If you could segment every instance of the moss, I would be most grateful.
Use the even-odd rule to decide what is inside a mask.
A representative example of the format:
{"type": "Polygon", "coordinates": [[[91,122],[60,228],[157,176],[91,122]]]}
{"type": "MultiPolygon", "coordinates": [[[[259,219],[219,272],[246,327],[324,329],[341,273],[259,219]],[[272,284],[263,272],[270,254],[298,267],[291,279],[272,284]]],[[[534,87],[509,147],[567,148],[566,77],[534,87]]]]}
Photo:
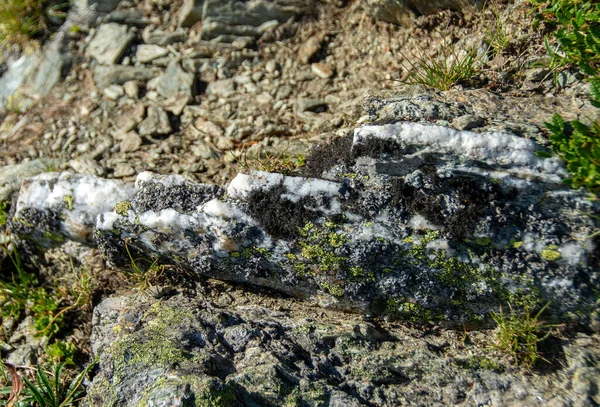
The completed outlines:
{"type": "Polygon", "coordinates": [[[518,249],[522,247],[523,243],[522,241],[517,241],[513,239],[511,239],[509,243],[509,247],[516,249],[518,249]]]}
{"type": "Polygon", "coordinates": [[[439,313],[434,314],[431,310],[426,309],[420,305],[416,303],[409,302],[405,300],[389,299],[386,305],[386,314],[387,314],[394,318],[406,320],[415,323],[423,323],[431,321],[438,321],[444,318],[443,314],[439,313]]]}
{"type": "Polygon", "coordinates": [[[541,254],[544,259],[548,261],[556,261],[560,259],[561,255],[560,251],[558,251],[559,247],[555,245],[547,245],[541,252],[541,254]]]}
{"type": "Polygon", "coordinates": [[[196,395],[195,403],[196,407],[234,407],[238,405],[235,389],[234,385],[221,383],[211,379],[208,383],[205,383],[205,390],[196,395]]]}
{"type": "Polygon", "coordinates": [[[127,212],[131,209],[132,209],[132,204],[129,200],[125,200],[116,204],[114,208],[114,211],[118,214],[122,216],[127,216],[127,212]]]}
{"type": "Polygon", "coordinates": [[[506,368],[504,365],[497,361],[484,357],[478,356],[474,356],[470,358],[465,360],[455,360],[454,363],[458,366],[463,369],[474,370],[489,370],[499,374],[505,372],[506,368]]]}
{"type": "Polygon", "coordinates": [[[64,196],[63,197],[63,201],[67,210],[71,211],[73,209],[74,203],[74,197],[71,195],[66,195],[64,196]]]}

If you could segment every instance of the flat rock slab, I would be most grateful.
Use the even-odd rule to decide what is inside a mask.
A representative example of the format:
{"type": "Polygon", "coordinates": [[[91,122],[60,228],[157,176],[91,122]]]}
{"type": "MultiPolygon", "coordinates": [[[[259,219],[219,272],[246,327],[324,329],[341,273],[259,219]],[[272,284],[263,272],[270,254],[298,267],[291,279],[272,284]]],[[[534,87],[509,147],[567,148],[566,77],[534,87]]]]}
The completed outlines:
{"type": "Polygon", "coordinates": [[[32,177],[45,171],[45,169],[52,165],[52,160],[43,158],[17,164],[0,167],[0,202],[6,201],[10,201],[15,193],[19,191],[22,183],[25,179],[32,177]]]}
{"type": "Polygon", "coordinates": [[[135,36],[126,25],[112,23],[101,25],[92,39],[89,44],[87,50],[88,55],[96,59],[101,64],[109,65],[117,63],[135,36]]]}
{"type": "Polygon", "coordinates": [[[228,290],[220,294],[211,292],[193,299],[178,294],[157,300],[140,293],[106,299],[94,308],[92,349],[101,362],[81,406],[92,407],[176,406],[185,405],[214,406],[284,406],[297,405],[330,407],[337,406],[352,407],[365,406],[364,399],[372,400],[374,405],[389,407],[414,404],[415,400],[425,406],[476,405],[534,406],[561,405],[574,402],[580,405],[598,398],[594,388],[600,384],[600,353],[597,346],[590,345],[599,337],[579,334],[576,340],[564,340],[565,367],[542,375],[523,375],[519,370],[508,367],[501,354],[490,349],[484,334],[468,333],[472,344],[465,346],[455,333],[444,331],[425,336],[415,334],[414,330],[388,326],[385,330],[356,316],[314,309],[290,300],[273,299],[278,309],[264,306],[259,298],[228,290]]]}

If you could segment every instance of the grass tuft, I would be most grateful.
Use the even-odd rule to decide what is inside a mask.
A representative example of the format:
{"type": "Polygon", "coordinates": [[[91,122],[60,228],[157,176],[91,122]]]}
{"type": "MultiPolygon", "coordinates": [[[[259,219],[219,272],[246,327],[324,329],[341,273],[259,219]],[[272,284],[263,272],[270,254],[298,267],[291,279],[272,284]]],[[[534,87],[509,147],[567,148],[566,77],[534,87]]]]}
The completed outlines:
{"type": "Polygon", "coordinates": [[[465,52],[462,52],[447,44],[443,44],[441,56],[435,59],[430,59],[424,56],[417,56],[415,62],[403,55],[402,55],[408,62],[408,66],[401,62],[402,66],[408,73],[408,77],[403,82],[409,84],[419,84],[444,91],[451,89],[455,85],[467,82],[477,75],[480,69],[481,62],[477,55],[477,50],[473,49],[465,52]]]}
{"type": "Polygon", "coordinates": [[[66,14],[64,10],[68,7],[68,2],[56,4],[48,0],[2,0],[0,3],[0,43],[10,43],[25,44],[34,38],[40,35],[49,28],[53,20],[66,18],[66,14]]]}
{"type": "Polygon", "coordinates": [[[500,307],[499,313],[493,313],[492,318],[497,324],[497,339],[494,345],[497,349],[512,356],[516,363],[527,369],[533,368],[538,360],[546,361],[538,350],[538,344],[546,339],[552,334],[552,329],[557,325],[548,325],[540,321],[540,316],[549,305],[548,303],[532,316],[530,311],[527,307],[522,314],[517,313],[510,307],[511,312],[510,315],[505,315],[500,307]]]}

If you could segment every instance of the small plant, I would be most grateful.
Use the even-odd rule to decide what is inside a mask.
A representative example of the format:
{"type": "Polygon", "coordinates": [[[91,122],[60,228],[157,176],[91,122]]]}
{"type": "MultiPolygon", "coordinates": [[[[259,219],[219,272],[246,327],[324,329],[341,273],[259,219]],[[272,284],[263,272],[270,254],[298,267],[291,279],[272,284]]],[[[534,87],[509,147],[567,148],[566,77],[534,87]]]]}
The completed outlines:
{"type": "MultiPolygon", "coordinates": [[[[8,370],[11,377],[12,386],[1,389],[0,394],[9,395],[7,406],[22,407],[66,407],[76,405],[79,399],[84,395],[85,391],[83,384],[85,377],[97,362],[92,362],[81,372],[71,380],[67,375],[63,373],[64,363],[57,364],[51,367],[49,372],[46,372],[42,366],[38,365],[35,371],[35,378],[30,381],[27,377],[20,375],[15,367],[6,363],[4,364],[8,370]]],[[[9,380],[3,368],[3,374],[5,381],[9,380]]]]}
{"type": "Polygon", "coordinates": [[[74,343],[57,340],[57,341],[51,344],[46,347],[46,354],[51,361],[56,364],[61,363],[65,365],[75,365],[73,360],[76,351],[76,347],[74,343]]]}
{"type": "Polygon", "coordinates": [[[501,306],[499,313],[493,313],[492,318],[497,324],[497,340],[494,346],[499,350],[513,356],[516,362],[527,369],[532,369],[538,360],[545,360],[538,350],[538,344],[547,338],[552,334],[552,329],[557,325],[548,325],[541,322],[539,318],[550,303],[548,303],[533,316],[526,307],[523,314],[518,314],[510,306],[511,312],[508,316],[504,314],[501,306]]]}
{"type": "Polygon", "coordinates": [[[463,54],[451,46],[444,44],[441,56],[436,59],[432,59],[422,56],[416,57],[416,62],[412,62],[410,59],[403,55],[408,62],[409,66],[406,66],[402,61],[402,66],[408,73],[408,77],[404,82],[410,84],[419,84],[444,91],[450,89],[457,84],[465,82],[471,79],[478,73],[481,64],[475,49],[470,50],[463,54]]]}
{"type": "Polygon", "coordinates": [[[243,150],[238,160],[242,169],[245,170],[257,170],[269,172],[277,172],[287,176],[295,173],[306,164],[306,158],[303,154],[295,155],[288,155],[289,144],[282,153],[277,153],[261,151],[256,157],[249,158],[246,150],[243,150]]]}
{"type": "Polygon", "coordinates": [[[68,6],[68,2],[52,6],[48,6],[48,0],[1,0],[0,5],[0,42],[24,43],[35,37],[48,28],[52,19],[67,17],[64,11],[68,6]]]}
{"type": "Polygon", "coordinates": [[[132,281],[138,290],[143,291],[151,287],[152,287],[152,282],[162,275],[166,266],[158,264],[158,258],[153,259],[149,259],[141,257],[134,259],[130,252],[128,245],[126,243],[125,247],[131,262],[131,268],[125,273],[132,281]],[[140,263],[146,263],[149,267],[142,267],[140,263]]]}

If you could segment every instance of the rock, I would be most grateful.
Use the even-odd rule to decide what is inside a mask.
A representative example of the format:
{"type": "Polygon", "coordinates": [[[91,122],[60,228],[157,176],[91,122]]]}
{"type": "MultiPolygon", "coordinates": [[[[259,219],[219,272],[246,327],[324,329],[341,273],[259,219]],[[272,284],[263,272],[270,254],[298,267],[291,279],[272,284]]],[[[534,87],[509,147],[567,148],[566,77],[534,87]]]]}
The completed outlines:
{"type": "Polygon", "coordinates": [[[180,10],[179,21],[178,25],[181,27],[190,27],[198,22],[202,20],[202,15],[204,3],[204,0],[184,0],[180,10]]]}
{"type": "MultiPolygon", "coordinates": [[[[275,306],[262,306],[259,297],[228,288],[229,293],[212,293],[191,298],[178,294],[158,299],[137,293],[107,298],[94,308],[91,348],[99,361],[98,370],[81,405],[87,407],[125,407],[143,405],[169,405],[234,406],[365,406],[364,399],[383,407],[413,405],[416,399],[422,406],[473,405],[495,405],[495,400],[501,400],[501,405],[543,407],[549,405],[548,398],[564,397],[568,405],[586,405],[597,398],[599,352],[597,347],[588,349],[565,340],[564,352],[574,361],[561,369],[546,373],[543,378],[533,374],[524,375],[517,369],[509,367],[499,355],[485,346],[471,345],[434,333],[424,336],[391,326],[384,330],[372,324],[369,328],[373,335],[365,336],[359,326],[366,324],[353,315],[319,311],[294,303],[278,301],[275,306]]],[[[468,332],[479,343],[486,343],[486,336],[468,332]]],[[[598,341],[597,334],[589,339],[598,341]]]]}
{"type": "Polygon", "coordinates": [[[322,112],[327,110],[327,104],[325,101],[316,99],[306,98],[298,98],[298,105],[297,110],[300,112],[304,112],[308,111],[313,112],[322,112]]]}
{"type": "Polygon", "coordinates": [[[217,152],[208,144],[202,141],[198,140],[189,148],[193,155],[199,158],[208,160],[209,159],[218,157],[217,152]]]}
{"type": "Polygon", "coordinates": [[[159,78],[156,89],[163,97],[168,98],[172,97],[180,93],[184,93],[190,97],[194,97],[194,75],[186,72],[182,69],[178,61],[172,61],[168,66],[164,74],[159,78]]]}
{"type": "Polygon", "coordinates": [[[98,164],[95,160],[89,158],[81,157],[69,161],[69,165],[76,173],[86,175],[91,175],[100,177],[105,176],[106,172],[105,168],[98,164]]]}
{"type": "Polygon", "coordinates": [[[147,117],[141,123],[138,129],[140,135],[144,136],[163,135],[172,133],[172,128],[166,112],[160,106],[150,105],[147,110],[147,117]]]}
{"type": "Polygon", "coordinates": [[[536,68],[527,69],[524,73],[524,81],[533,82],[540,82],[549,78],[551,71],[549,68],[540,67],[536,68]]]}
{"type": "Polygon", "coordinates": [[[11,229],[13,233],[33,239],[42,247],[50,247],[61,243],[66,239],[88,244],[94,243],[92,231],[95,219],[99,214],[111,209],[119,202],[130,198],[133,191],[133,186],[118,181],[108,180],[92,176],[66,173],[44,173],[24,181],[21,188],[17,202],[15,214],[11,221],[11,229]]]}
{"type": "Polygon", "coordinates": [[[332,68],[328,64],[322,63],[314,63],[312,64],[311,65],[311,71],[320,78],[325,79],[327,79],[333,76],[334,72],[332,68]]]}
{"type": "Polygon", "coordinates": [[[426,93],[419,93],[413,96],[398,96],[386,98],[370,97],[365,100],[364,109],[367,113],[366,121],[375,124],[381,124],[394,123],[398,121],[407,121],[424,123],[437,120],[445,120],[451,122],[454,118],[474,113],[463,104],[460,104],[442,101],[431,95],[426,93]]]}
{"type": "Polygon", "coordinates": [[[136,172],[132,165],[128,163],[117,163],[115,166],[113,174],[114,178],[123,178],[132,176],[136,174],[136,172]]]}
{"type": "Polygon", "coordinates": [[[117,133],[123,134],[127,133],[136,128],[137,125],[141,123],[144,118],[145,110],[143,103],[139,103],[132,107],[125,107],[120,115],[116,117],[113,123],[117,130],[117,133]]]}
{"type": "Polygon", "coordinates": [[[485,122],[483,118],[475,115],[464,115],[459,117],[458,117],[452,121],[452,125],[459,130],[468,130],[479,127],[483,126],[485,122]]]}
{"type": "Polygon", "coordinates": [[[123,88],[125,92],[126,95],[130,98],[136,100],[139,98],[139,86],[137,81],[128,81],[123,84],[123,88]]]}
{"type": "Polygon", "coordinates": [[[123,96],[124,96],[125,92],[122,86],[117,85],[113,84],[104,89],[103,92],[106,97],[113,100],[117,100],[123,96]]]}
{"type": "Polygon", "coordinates": [[[0,100],[0,109],[5,109],[7,105],[13,103],[10,99],[14,98],[18,99],[22,97],[21,92],[17,91],[25,82],[32,71],[34,71],[37,64],[37,55],[23,55],[18,59],[8,64],[7,70],[0,78],[0,100]]]}
{"type": "Polygon", "coordinates": [[[179,93],[172,96],[166,100],[162,103],[162,107],[167,111],[171,112],[176,116],[180,116],[185,108],[191,100],[191,97],[187,94],[183,93],[179,93]]]}
{"type": "Polygon", "coordinates": [[[275,97],[276,100],[281,100],[289,98],[293,91],[292,87],[288,85],[283,85],[285,86],[282,86],[278,89],[276,94],[275,97]]]}
{"type": "Polygon", "coordinates": [[[65,34],[60,31],[51,42],[43,48],[44,50],[40,58],[36,63],[35,73],[30,76],[24,86],[23,92],[32,98],[37,99],[50,93],[56,84],[63,80],[67,76],[72,64],[72,57],[67,50],[65,34]]]}
{"type": "Polygon", "coordinates": [[[155,59],[168,55],[169,51],[167,49],[157,45],[152,45],[142,44],[138,46],[136,52],[136,60],[142,63],[146,63],[150,62],[155,59]]]}
{"type": "Polygon", "coordinates": [[[119,144],[121,152],[125,153],[137,151],[141,147],[142,143],[142,139],[137,133],[132,131],[124,135],[121,142],[119,144]]]}
{"type": "Polygon", "coordinates": [[[220,79],[222,80],[217,80],[209,83],[206,89],[206,93],[209,95],[214,95],[218,97],[227,98],[235,94],[236,84],[232,79],[220,79]]]}
{"type": "Polygon", "coordinates": [[[17,164],[0,167],[0,202],[10,202],[13,196],[19,189],[23,180],[44,172],[46,168],[50,167],[53,163],[51,159],[43,158],[42,158],[17,164]]]}
{"type": "Polygon", "coordinates": [[[83,13],[88,9],[93,7],[96,10],[100,12],[107,13],[112,11],[117,8],[117,7],[121,0],[74,0],[73,5],[78,12],[83,13]]]}
{"type": "Polygon", "coordinates": [[[298,51],[298,59],[299,63],[304,64],[308,64],[312,57],[321,49],[322,43],[325,37],[324,33],[312,36],[305,42],[301,45],[298,51]]]}
{"type": "Polygon", "coordinates": [[[265,71],[269,73],[273,73],[278,69],[277,62],[274,60],[269,60],[265,65],[265,71]]]}
{"type": "Polygon", "coordinates": [[[97,225],[99,246],[114,265],[127,260],[123,240],[138,250],[155,254],[187,269],[212,278],[264,285],[299,298],[320,298],[320,304],[396,318],[431,321],[452,326],[483,320],[516,286],[523,297],[559,305],[551,313],[584,321],[598,317],[595,301],[584,288],[599,278],[591,244],[582,239],[595,231],[594,220],[584,214],[598,210],[583,192],[566,189],[561,182],[568,175],[557,158],[543,159],[534,154],[540,149],[534,142],[505,133],[482,133],[462,132],[443,127],[402,122],[394,125],[360,127],[350,140],[332,146],[330,151],[307,162],[307,179],[260,172],[238,175],[227,188],[227,198],[208,194],[194,200],[188,211],[174,210],[153,204],[155,191],[166,191],[175,202],[189,202],[188,188],[206,188],[177,177],[139,173],[131,209],[125,216],[112,211],[100,217],[97,225]],[[143,239],[132,226],[136,218],[144,228],[143,239]],[[159,237],[178,244],[167,247],[154,243],[159,237]],[[575,313],[584,304],[595,309],[592,313],[575,313]],[[523,283],[523,274],[539,276],[536,281],[523,283]],[[573,282],[573,275],[588,281],[583,285],[573,282]],[[329,170],[325,162],[340,163],[329,170]],[[191,231],[205,230],[200,237],[191,231]]]}
{"type": "Polygon", "coordinates": [[[135,37],[133,33],[129,31],[127,26],[114,23],[100,25],[94,37],[90,42],[87,49],[87,54],[96,59],[99,63],[108,65],[117,63],[122,56],[126,49],[135,37]]]}
{"type": "Polygon", "coordinates": [[[463,10],[467,11],[477,6],[481,6],[483,2],[476,0],[437,0],[433,1],[413,0],[366,0],[364,6],[367,11],[376,18],[380,20],[396,24],[408,24],[419,16],[431,14],[444,9],[463,10]]]}
{"type": "Polygon", "coordinates": [[[178,43],[184,42],[186,38],[186,33],[181,31],[171,32],[166,32],[157,29],[152,31],[144,32],[144,41],[148,44],[157,45],[162,47],[173,44],[178,43]]]}
{"type": "Polygon", "coordinates": [[[198,0],[185,0],[181,10],[178,24],[183,27],[189,27],[202,20],[201,35],[203,39],[214,39],[220,37],[231,36],[231,43],[237,36],[258,38],[267,29],[271,28],[279,23],[287,22],[290,18],[302,14],[306,5],[292,4],[288,5],[266,0],[258,0],[244,3],[233,0],[228,0],[217,2],[205,2],[198,0]]]}
{"type": "Polygon", "coordinates": [[[103,89],[113,84],[122,85],[130,81],[137,81],[144,82],[152,79],[155,75],[155,71],[149,68],[145,68],[139,67],[118,65],[106,66],[100,65],[94,68],[94,80],[98,88],[103,89]]]}
{"type": "Polygon", "coordinates": [[[197,118],[194,122],[194,126],[198,131],[211,137],[222,137],[224,134],[224,130],[219,126],[213,123],[202,118],[197,118]]]}

